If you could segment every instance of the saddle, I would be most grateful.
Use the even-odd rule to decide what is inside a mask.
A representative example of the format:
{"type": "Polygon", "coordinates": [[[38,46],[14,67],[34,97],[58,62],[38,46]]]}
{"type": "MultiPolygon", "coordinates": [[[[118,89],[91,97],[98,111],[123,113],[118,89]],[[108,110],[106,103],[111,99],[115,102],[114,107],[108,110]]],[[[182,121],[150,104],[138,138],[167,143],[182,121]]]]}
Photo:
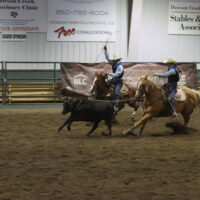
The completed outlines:
{"type": "Polygon", "coordinates": [[[186,97],[185,93],[182,89],[178,88],[175,95],[174,100],[178,102],[180,102],[185,101],[186,97]]]}
{"type": "MultiPolygon", "coordinates": [[[[122,89],[121,87],[120,94],[121,96],[125,96],[128,95],[129,91],[127,86],[124,84],[123,83],[122,89]]],[[[112,96],[114,92],[114,85],[111,84],[110,87],[108,94],[105,96],[112,96]]]]}
{"type": "Polygon", "coordinates": [[[124,96],[128,95],[129,91],[127,86],[124,84],[123,83],[122,89],[121,87],[120,93],[123,97],[124,96]]]}
{"type": "MultiPolygon", "coordinates": [[[[177,88],[174,98],[175,103],[176,102],[180,102],[185,101],[186,97],[185,93],[181,88],[177,88]]],[[[164,99],[167,100],[168,95],[169,91],[167,87],[163,86],[162,88],[163,88],[165,95],[164,94],[164,99]]]]}

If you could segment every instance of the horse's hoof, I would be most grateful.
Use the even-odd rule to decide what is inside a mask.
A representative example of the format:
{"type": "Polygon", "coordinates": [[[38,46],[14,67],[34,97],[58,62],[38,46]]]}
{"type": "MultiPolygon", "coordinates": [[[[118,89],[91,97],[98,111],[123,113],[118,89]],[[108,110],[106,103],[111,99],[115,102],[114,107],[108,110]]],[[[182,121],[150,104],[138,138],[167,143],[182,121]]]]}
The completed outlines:
{"type": "Polygon", "coordinates": [[[111,136],[111,134],[107,134],[104,132],[102,132],[102,136],[111,136]]]}
{"type": "Polygon", "coordinates": [[[139,133],[134,133],[134,136],[138,137],[142,135],[139,133]]]}
{"type": "Polygon", "coordinates": [[[62,129],[57,129],[57,132],[60,132],[61,130],[62,129]]]}
{"type": "Polygon", "coordinates": [[[136,121],[136,116],[132,116],[131,114],[131,119],[132,121],[136,121]]]}
{"type": "Polygon", "coordinates": [[[123,132],[122,133],[123,136],[127,136],[131,134],[132,134],[132,132],[128,130],[123,132]]]}

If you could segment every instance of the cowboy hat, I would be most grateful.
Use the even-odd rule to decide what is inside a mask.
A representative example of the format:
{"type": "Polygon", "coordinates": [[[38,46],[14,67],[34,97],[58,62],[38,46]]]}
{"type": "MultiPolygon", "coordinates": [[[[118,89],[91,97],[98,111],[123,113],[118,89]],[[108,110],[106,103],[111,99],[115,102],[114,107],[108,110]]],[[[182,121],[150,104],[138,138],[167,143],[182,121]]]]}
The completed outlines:
{"type": "Polygon", "coordinates": [[[162,62],[166,64],[169,63],[173,63],[173,64],[177,63],[175,59],[173,58],[168,58],[162,62]]]}
{"type": "Polygon", "coordinates": [[[116,55],[113,55],[112,59],[110,60],[121,60],[122,58],[116,55]]]}

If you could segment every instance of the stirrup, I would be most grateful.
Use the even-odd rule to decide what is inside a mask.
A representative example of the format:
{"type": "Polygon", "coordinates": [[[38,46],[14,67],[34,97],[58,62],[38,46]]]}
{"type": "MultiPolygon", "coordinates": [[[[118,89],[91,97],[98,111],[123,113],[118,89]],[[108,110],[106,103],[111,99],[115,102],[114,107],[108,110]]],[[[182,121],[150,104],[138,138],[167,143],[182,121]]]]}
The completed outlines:
{"type": "Polygon", "coordinates": [[[120,109],[119,108],[114,106],[114,112],[116,112],[120,109]]]}
{"type": "Polygon", "coordinates": [[[112,97],[112,94],[111,93],[107,93],[106,96],[107,97],[112,97]]]}
{"type": "Polygon", "coordinates": [[[175,112],[174,111],[171,117],[172,118],[176,118],[177,117],[177,113],[175,112]]]}

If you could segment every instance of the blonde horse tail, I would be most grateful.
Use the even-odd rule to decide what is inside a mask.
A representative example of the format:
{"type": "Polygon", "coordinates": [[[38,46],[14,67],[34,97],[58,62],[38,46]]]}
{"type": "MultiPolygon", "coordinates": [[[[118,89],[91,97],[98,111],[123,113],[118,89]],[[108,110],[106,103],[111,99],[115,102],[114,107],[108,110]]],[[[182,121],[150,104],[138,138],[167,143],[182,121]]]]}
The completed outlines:
{"type": "Polygon", "coordinates": [[[196,91],[197,99],[197,105],[200,110],[200,92],[198,91],[196,91]]]}

